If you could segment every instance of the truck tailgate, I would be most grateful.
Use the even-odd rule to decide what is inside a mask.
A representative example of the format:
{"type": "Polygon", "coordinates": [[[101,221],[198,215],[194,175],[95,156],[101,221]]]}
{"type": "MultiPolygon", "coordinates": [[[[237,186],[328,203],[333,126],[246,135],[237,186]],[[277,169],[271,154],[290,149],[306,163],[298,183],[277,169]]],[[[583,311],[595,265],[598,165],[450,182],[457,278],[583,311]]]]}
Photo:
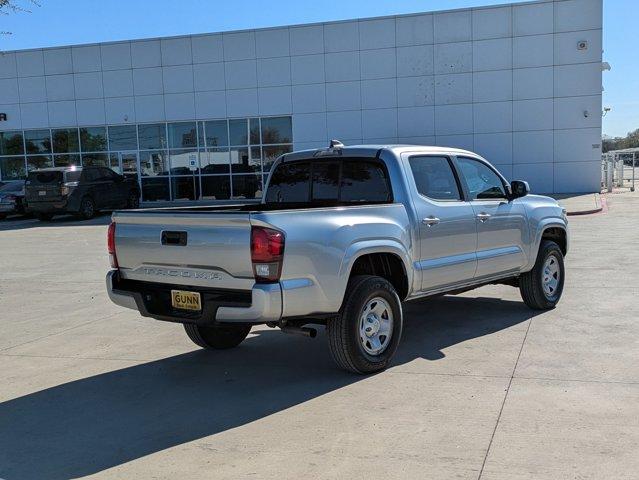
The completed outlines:
{"type": "Polygon", "coordinates": [[[251,224],[249,212],[210,213],[206,212],[173,214],[168,210],[164,212],[125,211],[113,213],[113,220],[116,224],[115,237],[116,251],[121,277],[125,279],[179,285],[189,285],[213,288],[248,290],[254,285],[250,247],[251,224]]]}

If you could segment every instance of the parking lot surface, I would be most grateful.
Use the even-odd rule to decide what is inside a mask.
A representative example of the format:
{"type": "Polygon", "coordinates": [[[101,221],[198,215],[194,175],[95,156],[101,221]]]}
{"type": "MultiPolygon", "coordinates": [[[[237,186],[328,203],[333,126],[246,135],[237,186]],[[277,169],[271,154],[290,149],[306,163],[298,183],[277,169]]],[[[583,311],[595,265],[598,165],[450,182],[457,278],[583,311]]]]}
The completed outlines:
{"type": "Polygon", "coordinates": [[[93,478],[425,479],[636,479],[639,471],[639,290],[639,195],[610,195],[607,213],[570,218],[572,240],[563,299],[554,311],[532,312],[521,302],[518,291],[508,286],[489,286],[454,297],[449,296],[405,305],[405,331],[394,364],[386,372],[364,378],[339,371],[330,359],[323,332],[315,339],[290,336],[268,328],[258,328],[236,350],[201,352],[187,338],[180,325],[154,321],[109,303],[103,280],[108,267],[105,243],[108,215],[85,223],[62,218],[44,224],[33,220],[0,221],[0,478],[7,480],[93,478]]]}

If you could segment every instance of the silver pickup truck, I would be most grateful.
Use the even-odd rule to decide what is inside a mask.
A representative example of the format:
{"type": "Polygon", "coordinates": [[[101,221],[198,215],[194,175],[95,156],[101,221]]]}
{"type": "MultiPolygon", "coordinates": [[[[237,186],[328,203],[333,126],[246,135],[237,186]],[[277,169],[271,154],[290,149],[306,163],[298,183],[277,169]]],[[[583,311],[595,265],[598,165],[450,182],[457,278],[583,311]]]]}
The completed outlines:
{"type": "Polygon", "coordinates": [[[292,333],[316,336],[314,325],[326,325],[329,348],[337,365],[355,373],[371,373],[387,367],[399,344],[403,323],[401,302],[434,295],[457,293],[488,284],[500,283],[519,288],[524,302],[533,309],[552,309],[561,297],[565,278],[564,257],[569,249],[566,212],[551,198],[529,194],[527,182],[509,182],[483,158],[466,150],[418,146],[344,146],[334,140],[329,148],[285,154],[275,162],[261,203],[230,206],[179,207],[115,212],[108,230],[108,247],[113,269],[106,275],[108,294],[113,302],[155,319],[182,323],[192,342],[206,349],[232,348],[243,342],[253,325],[264,324],[292,333]]]}

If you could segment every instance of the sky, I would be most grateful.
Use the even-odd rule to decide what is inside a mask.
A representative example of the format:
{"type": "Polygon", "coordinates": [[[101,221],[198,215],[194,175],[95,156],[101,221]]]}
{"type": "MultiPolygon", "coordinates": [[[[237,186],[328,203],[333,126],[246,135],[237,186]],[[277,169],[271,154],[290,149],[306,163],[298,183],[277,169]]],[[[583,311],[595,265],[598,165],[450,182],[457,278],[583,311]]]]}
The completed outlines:
{"type": "MultiPolygon", "coordinates": [[[[508,3],[507,0],[323,0],[319,1],[275,0],[268,2],[253,0],[37,0],[12,0],[18,5],[32,12],[0,16],[0,31],[10,31],[12,35],[0,35],[0,51],[121,40],[234,30],[439,10],[508,3]]],[[[612,70],[603,74],[604,93],[603,104],[613,109],[603,118],[603,133],[612,136],[624,136],[628,132],[639,128],[639,49],[635,41],[639,36],[636,21],[639,16],[639,2],[635,0],[604,0],[604,60],[611,64],[612,70]]]]}

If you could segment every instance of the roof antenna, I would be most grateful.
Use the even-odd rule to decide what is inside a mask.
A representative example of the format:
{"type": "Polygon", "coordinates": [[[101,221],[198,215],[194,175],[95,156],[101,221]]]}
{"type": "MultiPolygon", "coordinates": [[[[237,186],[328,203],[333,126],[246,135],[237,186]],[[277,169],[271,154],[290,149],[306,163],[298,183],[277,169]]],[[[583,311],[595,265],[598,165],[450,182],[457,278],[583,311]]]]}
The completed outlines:
{"type": "Polygon", "coordinates": [[[333,138],[330,142],[329,148],[333,149],[336,148],[343,148],[344,146],[344,144],[338,140],[334,139],[333,138]]]}

